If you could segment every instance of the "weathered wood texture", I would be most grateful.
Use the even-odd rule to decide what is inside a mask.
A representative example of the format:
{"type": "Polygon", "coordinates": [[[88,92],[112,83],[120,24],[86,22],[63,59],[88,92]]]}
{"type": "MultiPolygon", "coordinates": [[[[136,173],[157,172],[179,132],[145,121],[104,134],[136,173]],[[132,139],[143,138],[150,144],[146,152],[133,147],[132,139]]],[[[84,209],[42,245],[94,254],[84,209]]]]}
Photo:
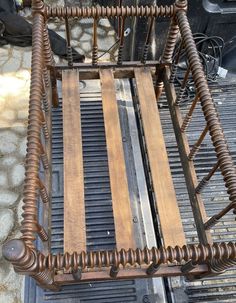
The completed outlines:
{"type": "Polygon", "coordinates": [[[133,229],[133,223],[130,202],[128,186],[125,163],[122,139],[117,102],[116,97],[114,77],[112,71],[108,69],[100,70],[103,111],[105,127],[107,150],[109,166],[110,183],[111,187],[113,211],[115,226],[116,244],[118,250],[122,248],[126,249],[135,247],[133,229]]]}
{"type": "Polygon", "coordinates": [[[82,145],[81,125],[80,108],[79,83],[79,73],[75,70],[66,70],[62,72],[62,86],[63,108],[63,139],[64,143],[63,147],[64,157],[64,251],[71,253],[74,251],[86,250],[86,236],[85,215],[84,192],[83,158],[82,145]]]}
{"type": "Polygon", "coordinates": [[[149,68],[140,68],[135,70],[135,76],[138,96],[139,100],[141,116],[142,120],[146,145],[150,167],[153,186],[158,214],[160,221],[161,228],[164,244],[166,246],[174,246],[178,245],[181,246],[186,244],[186,242],[175,192],[169,164],[161,123],[155,95],[151,73],[149,68]]]}

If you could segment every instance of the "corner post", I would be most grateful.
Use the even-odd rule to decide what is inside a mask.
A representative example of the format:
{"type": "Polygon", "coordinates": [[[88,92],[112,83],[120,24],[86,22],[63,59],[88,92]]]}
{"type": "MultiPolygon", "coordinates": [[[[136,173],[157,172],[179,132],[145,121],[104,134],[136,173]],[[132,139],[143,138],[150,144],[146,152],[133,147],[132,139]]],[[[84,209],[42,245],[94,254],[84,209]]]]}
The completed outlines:
{"type": "Polygon", "coordinates": [[[46,289],[53,290],[59,290],[59,286],[54,283],[53,272],[47,269],[40,272],[39,269],[39,264],[38,259],[39,253],[34,249],[28,247],[23,240],[18,240],[14,239],[9,241],[3,245],[3,249],[2,250],[4,258],[8,261],[12,263],[15,271],[20,274],[24,275],[28,275],[35,279],[38,284],[42,287],[46,289]]]}
{"type": "Polygon", "coordinates": [[[172,63],[172,58],[176,43],[179,33],[179,27],[176,20],[176,16],[175,16],[177,11],[182,10],[186,11],[187,9],[187,0],[176,0],[175,4],[174,5],[174,16],[172,17],[167,37],[166,42],[163,53],[160,60],[163,65],[163,66],[159,67],[156,72],[156,82],[155,89],[156,97],[157,101],[158,101],[162,93],[163,88],[163,84],[164,72],[165,64],[169,64],[172,63]]]}
{"type": "Polygon", "coordinates": [[[44,70],[43,72],[46,77],[48,77],[47,73],[48,75],[47,69],[49,70],[50,74],[51,82],[52,98],[52,102],[54,107],[58,107],[58,102],[57,83],[57,79],[56,74],[55,63],[52,52],[49,38],[48,34],[48,30],[46,24],[45,6],[43,0],[32,0],[32,9],[33,15],[36,14],[40,14],[42,15],[44,19],[43,40],[43,44],[44,64],[44,70]]]}

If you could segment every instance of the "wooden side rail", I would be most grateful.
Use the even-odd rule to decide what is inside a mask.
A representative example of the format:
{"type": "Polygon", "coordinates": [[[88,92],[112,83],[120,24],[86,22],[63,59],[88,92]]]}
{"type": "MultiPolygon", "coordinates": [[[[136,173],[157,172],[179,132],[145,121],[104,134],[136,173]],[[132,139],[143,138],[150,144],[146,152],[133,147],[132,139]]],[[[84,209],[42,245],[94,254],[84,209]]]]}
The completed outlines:
{"type": "Polygon", "coordinates": [[[201,195],[196,193],[195,189],[198,183],[197,181],[197,177],[193,162],[188,160],[188,155],[190,152],[190,150],[187,137],[185,133],[181,131],[182,122],[183,123],[179,106],[175,106],[176,94],[173,84],[168,82],[170,71],[167,67],[164,74],[164,82],[167,100],[174,129],[179,151],[181,161],[185,177],[188,192],[190,201],[192,208],[198,234],[200,242],[205,244],[212,243],[212,239],[210,233],[204,230],[203,221],[205,221],[207,217],[205,208],[202,200],[201,195]]]}
{"type": "Polygon", "coordinates": [[[165,247],[166,246],[173,246],[177,245],[181,246],[186,243],[182,224],[172,178],[163,134],[161,124],[158,108],[156,103],[156,99],[150,68],[140,68],[135,70],[135,76],[137,87],[137,92],[139,100],[142,121],[147,151],[150,167],[152,180],[155,196],[157,209],[160,221],[162,234],[165,247]]]}
{"type": "Polygon", "coordinates": [[[83,162],[81,126],[80,107],[79,84],[79,74],[77,70],[67,70],[62,72],[63,121],[64,159],[64,251],[69,252],[86,250],[86,239],[85,216],[84,189],[83,162]]]}

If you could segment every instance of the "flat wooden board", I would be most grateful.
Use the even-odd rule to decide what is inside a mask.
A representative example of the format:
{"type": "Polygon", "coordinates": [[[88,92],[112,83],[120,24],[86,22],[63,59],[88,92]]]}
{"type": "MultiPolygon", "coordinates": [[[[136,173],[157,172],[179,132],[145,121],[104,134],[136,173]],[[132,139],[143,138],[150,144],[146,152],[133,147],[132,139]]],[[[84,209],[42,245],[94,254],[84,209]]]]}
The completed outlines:
{"type": "Polygon", "coordinates": [[[135,76],[142,120],[148,156],[150,167],[153,186],[161,228],[164,244],[166,246],[174,246],[178,245],[181,246],[186,244],[180,213],[177,202],[173,182],[171,175],[168,159],[161,123],[155,95],[151,73],[149,68],[137,68],[135,71],[135,76]]]}
{"type": "Polygon", "coordinates": [[[63,140],[64,162],[64,251],[71,253],[74,251],[79,251],[86,250],[86,236],[85,215],[84,192],[83,158],[82,147],[81,122],[80,111],[79,80],[79,74],[77,70],[64,70],[62,73],[62,86],[63,108],[63,140]]]}
{"type": "Polygon", "coordinates": [[[119,118],[118,107],[116,98],[114,78],[111,70],[107,69],[101,69],[100,74],[102,97],[104,121],[105,125],[106,140],[108,157],[110,181],[112,197],[113,212],[115,225],[116,244],[118,251],[122,248],[127,249],[134,248],[133,220],[131,211],[128,186],[125,163],[121,132],[119,118]]]}

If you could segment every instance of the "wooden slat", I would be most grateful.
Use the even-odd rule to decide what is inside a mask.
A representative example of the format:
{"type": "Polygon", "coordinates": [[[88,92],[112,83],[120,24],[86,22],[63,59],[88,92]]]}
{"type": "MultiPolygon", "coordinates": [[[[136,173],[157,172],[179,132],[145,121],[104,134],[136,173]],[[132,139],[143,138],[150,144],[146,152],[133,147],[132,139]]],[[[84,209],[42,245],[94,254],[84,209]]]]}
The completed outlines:
{"type": "MultiPolygon", "coordinates": [[[[92,68],[88,69],[80,67],[79,72],[80,81],[83,80],[89,80],[96,79],[100,79],[99,70],[99,68],[92,68]]],[[[121,67],[116,67],[115,69],[114,67],[113,74],[115,79],[130,78],[134,78],[134,68],[132,67],[125,67],[127,68],[121,67]]],[[[150,67],[152,75],[154,76],[156,72],[156,67],[150,67]]],[[[62,74],[58,73],[57,76],[58,79],[60,79],[62,74]]],[[[69,69],[67,66],[64,70],[69,69]]]]}
{"type": "Polygon", "coordinates": [[[107,148],[109,167],[110,183],[111,187],[113,211],[115,225],[116,245],[118,250],[123,248],[125,249],[134,248],[134,243],[133,226],[128,187],[125,163],[121,132],[119,118],[118,107],[116,99],[115,86],[114,79],[112,71],[108,69],[100,70],[102,98],[105,128],[107,148]]]}
{"type": "Polygon", "coordinates": [[[80,107],[79,84],[79,73],[75,70],[66,70],[62,72],[62,85],[63,107],[63,137],[64,145],[63,143],[64,155],[64,251],[71,253],[75,251],[87,250],[86,249],[85,211],[84,198],[84,185],[83,166],[82,143],[81,126],[80,107]]]}
{"type": "Polygon", "coordinates": [[[165,246],[173,246],[177,245],[181,246],[186,244],[183,228],[173,183],[170,170],[166,148],[159,115],[151,74],[149,68],[140,68],[135,70],[135,76],[142,120],[146,144],[150,167],[158,214],[160,221],[162,234],[165,246]]]}

